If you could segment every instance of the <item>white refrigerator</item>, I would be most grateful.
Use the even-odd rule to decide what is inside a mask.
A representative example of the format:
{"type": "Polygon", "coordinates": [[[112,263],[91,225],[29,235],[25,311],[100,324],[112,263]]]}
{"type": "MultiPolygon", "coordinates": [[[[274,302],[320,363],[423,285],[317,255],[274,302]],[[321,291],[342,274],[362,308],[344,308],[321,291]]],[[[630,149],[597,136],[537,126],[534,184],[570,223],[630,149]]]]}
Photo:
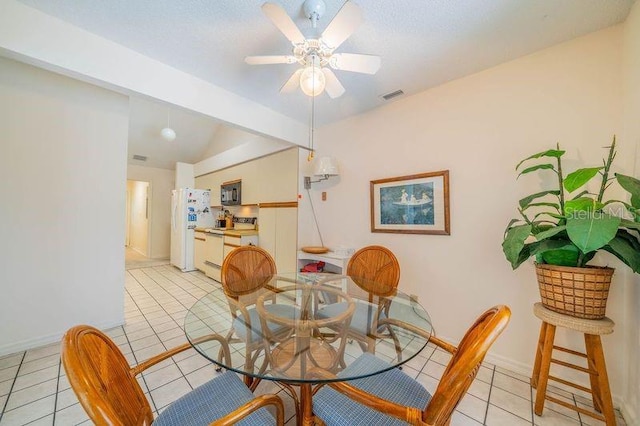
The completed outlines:
{"type": "Polygon", "coordinates": [[[210,200],[211,194],[209,190],[205,190],[189,188],[180,188],[182,189],[172,190],[171,217],[171,247],[170,260],[171,264],[182,270],[183,272],[194,271],[194,237],[196,227],[211,228],[214,226],[214,218],[211,211],[210,200]]]}

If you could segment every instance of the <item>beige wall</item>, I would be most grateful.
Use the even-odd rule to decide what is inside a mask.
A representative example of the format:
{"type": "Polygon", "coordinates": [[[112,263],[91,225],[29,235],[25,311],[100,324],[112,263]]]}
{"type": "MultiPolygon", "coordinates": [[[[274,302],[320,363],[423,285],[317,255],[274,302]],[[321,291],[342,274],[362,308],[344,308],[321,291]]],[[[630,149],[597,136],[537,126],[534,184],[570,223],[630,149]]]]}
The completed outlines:
{"type": "MultiPolygon", "coordinates": [[[[602,147],[609,144],[613,135],[622,133],[622,26],[617,26],[539,52],[396,102],[362,115],[317,130],[317,155],[333,155],[340,161],[341,178],[325,185],[329,200],[320,202],[321,187],[315,185],[311,191],[326,245],[357,248],[369,244],[382,244],[397,253],[402,269],[400,286],[405,292],[416,294],[429,312],[440,336],[457,341],[478,314],[488,307],[500,303],[508,304],[513,310],[511,325],[492,350],[493,360],[529,376],[538,335],[539,321],[532,315],[532,304],[539,300],[532,261],[513,271],[500,250],[503,232],[510,218],[515,217],[517,201],[525,195],[538,191],[542,184],[536,176],[528,176],[516,181],[515,165],[526,156],[553,147],[557,141],[568,151],[565,167],[570,170],[583,163],[598,165],[606,152],[602,147]],[[451,199],[451,236],[380,234],[370,233],[369,180],[450,169],[451,199]]],[[[617,323],[616,333],[604,339],[613,390],[618,399],[623,395],[625,370],[622,365],[624,336],[628,327],[637,327],[637,323],[628,324],[624,314],[624,270],[615,259],[608,257],[601,261],[619,268],[611,294],[609,314],[617,323]]],[[[635,142],[620,138],[617,171],[632,173],[635,142]]],[[[300,226],[299,245],[316,243],[315,228],[300,226]]],[[[559,331],[558,342],[581,348],[581,337],[559,331]]],[[[300,224],[309,224],[308,203],[301,203],[300,224]]],[[[308,166],[301,159],[301,171],[308,166]]]]}
{"type": "MultiPolygon", "coordinates": [[[[636,152],[640,152],[640,3],[636,2],[624,26],[623,97],[624,119],[624,134],[626,143],[635,146],[636,152]]],[[[640,275],[629,276],[629,281],[626,287],[624,296],[625,304],[625,322],[630,325],[625,336],[624,347],[624,368],[627,373],[623,396],[625,404],[623,413],[629,425],[640,424],[640,326],[640,275]]],[[[632,174],[637,177],[640,171],[640,159],[636,153],[636,162],[632,174]]]]}
{"type": "Polygon", "coordinates": [[[128,99],[121,95],[7,59],[0,58],[0,199],[0,291],[0,355],[60,340],[63,332],[73,325],[85,323],[101,327],[116,326],[124,321],[124,249],[128,99]]]}
{"type": "Polygon", "coordinates": [[[174,189],[175,172],[170,170],[132,165],[127,166],[127,179],[150,182],[149,211],[150,227],[149,242],[150,252],[147,257],[157,259],[164,259],[170,257],[170,221],[171,199],[171,190],[174,189]]]}

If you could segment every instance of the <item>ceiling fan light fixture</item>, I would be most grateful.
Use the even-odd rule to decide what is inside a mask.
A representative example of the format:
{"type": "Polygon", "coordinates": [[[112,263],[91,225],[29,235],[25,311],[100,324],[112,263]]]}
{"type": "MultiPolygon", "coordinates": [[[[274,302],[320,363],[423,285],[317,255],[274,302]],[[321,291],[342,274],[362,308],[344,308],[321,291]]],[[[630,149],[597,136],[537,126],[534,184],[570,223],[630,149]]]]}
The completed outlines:
{"type": "Polygon", "coordinates": [[[300,75],[300,85],[301,89],[305,95],[314,97],[320,94],[324,91],[326,83],[325,76],[320,67],[314,66],[307,66],[300,75]]]}

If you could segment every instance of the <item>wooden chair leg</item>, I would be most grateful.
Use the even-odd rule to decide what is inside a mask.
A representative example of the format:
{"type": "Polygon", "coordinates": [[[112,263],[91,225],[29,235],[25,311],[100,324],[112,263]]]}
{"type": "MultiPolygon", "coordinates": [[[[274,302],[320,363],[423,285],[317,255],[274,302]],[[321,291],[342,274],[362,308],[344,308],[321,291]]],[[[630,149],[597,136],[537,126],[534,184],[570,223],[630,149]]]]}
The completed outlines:
{"type": "Polygon", "coordinates": [[[546,332],[546,327],[547,323],[543,321],[541,324],[539,338],[536,349],[536,354],[533,371],[531,379],[531,386],[535,389],[538,383],[540,371],[540,367],[546,332]]]}
{"type": "MultiPolygon", "coordinates": [[[[597,391],[601,411],[605,418],[605,422],[607,426],[616,426],[615,417],[610,390],[608,377],[605,360],[600,337],[599,335],[595,335],[585,334],[585,340],[589,362],[593,364],[597,373],[595,388],[592,383],[592,389],[595,395],[597,391]]],[[[596,403],[594,397],[594,404],[596,403]]]]}
{"type": "Polygon", "coordinates": [[[545,328],[545,334],[540,364],[539,369],[539,373],[537,385],[537,392],[534,410],[535,414],[539,416],[542,415],[546,393],[552,353],[554,340],[555,336],[556,326],[548,323],[545,328]]]}
{"type": "Polygon", "coordinates": [[[588,367],[590,371],[589,376],[590,384],[592,392],[592,399],[594,406],[595,410],[600,413],[602,412],[602,408],[601,388],[600,390],[598,375],[599,377],[598,367],[595,362],[595,359],[593,351],[593,347],[594,343],[590,341],[589,334],[584,334],[586,352],[588,367]]]}

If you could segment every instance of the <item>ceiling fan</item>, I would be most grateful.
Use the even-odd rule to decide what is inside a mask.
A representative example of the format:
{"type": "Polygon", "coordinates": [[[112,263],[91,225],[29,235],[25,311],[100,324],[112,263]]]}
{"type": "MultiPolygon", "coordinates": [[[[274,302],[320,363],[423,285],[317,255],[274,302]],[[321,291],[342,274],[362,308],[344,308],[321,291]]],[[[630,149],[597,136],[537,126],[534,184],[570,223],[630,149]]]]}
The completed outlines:
{"type": "MultiPolygon", "coordinates": [[[[264,3],[262,9],[265,14],[293,45],[292,55],[246,56],[245,62],[252,65],[275,64],[297,64],[301,65],[281,88],[280,93],[293,91],[299,85],[303,92],[309,96],[317,96],[325,90],[331,98],[337,98],[346,91],[332,70],[333,69],[369,74],[374,74],[379,70],[381,62],[380,56],[349,53],[334,53],[337,48],[353,33],[363,20],[362,12],[358,6],[347,0],[339,11],[318,39],[306,38],[281,6],[274,3],[264,3]]],[[[326,9],[324,0],[306,0],[303,6],[305,14],[311,21],[313,28],[326,9]]]]}

